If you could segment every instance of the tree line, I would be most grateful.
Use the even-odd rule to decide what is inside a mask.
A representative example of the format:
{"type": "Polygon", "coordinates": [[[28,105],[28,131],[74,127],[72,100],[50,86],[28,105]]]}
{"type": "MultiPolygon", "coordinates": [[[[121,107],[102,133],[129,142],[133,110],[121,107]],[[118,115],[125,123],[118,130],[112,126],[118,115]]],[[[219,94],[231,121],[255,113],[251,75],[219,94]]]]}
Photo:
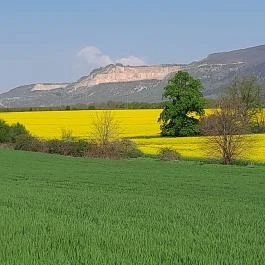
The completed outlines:
{"type": "MultiPolygon", "coordinates": [[[[112,100],[105,102],[88,104],[68,105],[55,106],[39,107],[10,107],[6,108],[0,106],[0,112],[21,112],[42,111],[57,111],[80,110],[103,110],[126,109],[163,109],[166,103],[165,101],[157,102],[121,102],[111,101],[112,100]]],[[[205,99],[206,103],[206,108],[210,108],[214,107],[216,103],[214,99],[205,99]]]]}

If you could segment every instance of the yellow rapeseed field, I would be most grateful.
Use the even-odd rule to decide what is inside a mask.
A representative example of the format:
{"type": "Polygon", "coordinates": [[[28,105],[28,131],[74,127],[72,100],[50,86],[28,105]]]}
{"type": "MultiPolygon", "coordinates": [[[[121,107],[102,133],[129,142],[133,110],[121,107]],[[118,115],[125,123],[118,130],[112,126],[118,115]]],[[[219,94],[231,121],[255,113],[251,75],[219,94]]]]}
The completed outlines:
{"type": "MultiPolygon", "coordinates": [[[[61,138],[62,129],[67,129],[72,130],[73,136],[85,138],[88,138],[90,134],[93,122],[97,113],[104,112],[104,110],[80,110],[76,111],[51,111],[29,112],[18,112],[0,113],[0,118],[10,124],[18,122],[22,123],[33,135],[44,138],[61,138]]],[[[112,110],[111,112],[115,120],[120,124],[122,137],[154,136],[159,136],[159,125],[157,121],[161,111],[157,109],[153,110],[112,110]]]]}
{"type": "MultiPolygon", "coordinates": [[[[136,143],[143,152],[149,154],[157,154],[160,149],[164,147],[168,147],[178,151],[181,155],[189,157],[205,157],[209,156],[208,152],[205,149],[205,137],[177,137],[173,138],[173,137],[168,138],[162,137],[157,138],[143,139],[133,139],[136,143]]],[[[240,156],[243,159],[258,161],[265,162],[265,134],[254,134],[252,135],[248,135],[248,140],[254,142],[250,146],[246,148],[240,156]]]]}
{"type": "MultiPolygon", "coordinates": [[[[170,147],[180,152],[182,156],[197,157],[205,157],[206,153],[204,150],[204,137],[197,137],[165,138],[159,137],[160,129],[157,120],[162,110],[154,109],[148,110],[113,110],[111,111],[115,119],[120,124],[122,137],[132,138],[144,153],[155,154],[163,147],[170,147]]],[[[0,113],[0,118],[10,124],[18,122],[22,123],[35,136],[43,138],[60,138],[62,134],[63,129],[71,130],[74,137],[89,138],[91,131],[92,124],[97,114],[103,112],[103,110],[81,110],[79,111],[51,111],[29,112],[20,112],[0,113]]],[[[250,138],[255,140],[255,143],[251,149],[248,148],[243,154],[243,158],[248,159],[265,162],[265,134],[251,135],[250,138]]],[[[212,113],[212,110],[206,110],[206,113],[212,113]]]]}

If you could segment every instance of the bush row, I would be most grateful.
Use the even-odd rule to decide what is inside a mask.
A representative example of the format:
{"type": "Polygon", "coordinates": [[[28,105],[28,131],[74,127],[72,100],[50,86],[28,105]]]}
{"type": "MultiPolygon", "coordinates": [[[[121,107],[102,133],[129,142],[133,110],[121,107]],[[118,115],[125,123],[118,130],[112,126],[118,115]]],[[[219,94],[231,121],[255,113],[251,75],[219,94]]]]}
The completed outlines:
{"type": "Polygon", "coordinates": [[[61,140],[57,139],[47,140],[43,140],[32,136],[26,129],[23,125],[18,123],[13,125],[9,125],[0,119],[0,143],[10,144],[17,150],[21,150],[37,152],[42,152],[54,154],[59,154],[68,156],[83,157],[104,158],[115,159],[130,158],[134,158],[142,156],[142,152],[137,148],[136,144],[129,140],[125,139],[112,141],[103,145],[95,142],[90,142],[85,140],[79,139],[75,139],[71,137],[65,137],[61,140]]]}
{"type": "Polygon", "coordinates": [[[102,145],[98,144],[94,142],[89,142],[85,140],[61,140],[57,139],[49,140],[43,140],[33,137],[30,135],[22,135],[17,138],[13,149],[20,150],[30,151],[37,152],[42,152],[54,154],[59,154],[67,156],[81,157],[102,158],[115,159],[130,158],[134,158],[142,156],[142,153],[132,141],[128,140],[118,140],[102,145]]]}
{"type": "MultiPolygon", "coordinates": [[[[92,142],[82,139],[75,139],[72,135],[70,131],[63,131],[61,140],[57,139],[45,140],[37,138],[31,135],[22,124],[18,123],[13,125],[9,125],[0,119],[0,143],[12,146],[15,150],[19,150],[57,154],[68,156],[80,157],[103,158],[114,159],[131,158],[135,158],[143,156],[143,154],[137,147],[135,143],[128,139],[123,139],[117,140],[103,144],[92,142]]],[[[172,149],[168,148],[162,148],[158,154],[158,158],[162,160],[179,160],[181,157],[179,153],[172,149]]]]}

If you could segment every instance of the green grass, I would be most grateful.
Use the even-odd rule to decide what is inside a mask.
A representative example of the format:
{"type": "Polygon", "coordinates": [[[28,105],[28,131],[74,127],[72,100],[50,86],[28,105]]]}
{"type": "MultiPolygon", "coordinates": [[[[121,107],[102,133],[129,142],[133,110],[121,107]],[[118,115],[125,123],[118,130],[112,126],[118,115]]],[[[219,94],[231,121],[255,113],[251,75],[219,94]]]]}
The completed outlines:
{"type": "Polygon", "coordinates": [[[163,162],[152,159],[140,159],[120,161],[92,160],[18,151],[0,150],[0,265],[35,265],[50,264],[54,265],[109,264],[223,264],[265,264],[265,166],[248,167],[215,165],[189,161],[181,162],[163,162]]]}

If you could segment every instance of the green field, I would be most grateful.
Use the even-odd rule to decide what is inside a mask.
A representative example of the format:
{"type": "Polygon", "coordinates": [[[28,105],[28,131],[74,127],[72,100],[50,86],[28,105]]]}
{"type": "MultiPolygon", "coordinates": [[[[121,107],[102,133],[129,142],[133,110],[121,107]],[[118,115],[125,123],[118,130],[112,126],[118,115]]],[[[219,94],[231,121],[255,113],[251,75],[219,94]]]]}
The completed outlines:
{"type": "Polygon", "coordinates": [[[37,265],[48,264],[52,265],[111,264],[223,264],[265,264],[265,166],[244,167],[207,164],[196,162],[163,162],[152,159],[139,159],[120,161],[82,159],[45,154],[0,150],[0,265],[37,265]]]}

